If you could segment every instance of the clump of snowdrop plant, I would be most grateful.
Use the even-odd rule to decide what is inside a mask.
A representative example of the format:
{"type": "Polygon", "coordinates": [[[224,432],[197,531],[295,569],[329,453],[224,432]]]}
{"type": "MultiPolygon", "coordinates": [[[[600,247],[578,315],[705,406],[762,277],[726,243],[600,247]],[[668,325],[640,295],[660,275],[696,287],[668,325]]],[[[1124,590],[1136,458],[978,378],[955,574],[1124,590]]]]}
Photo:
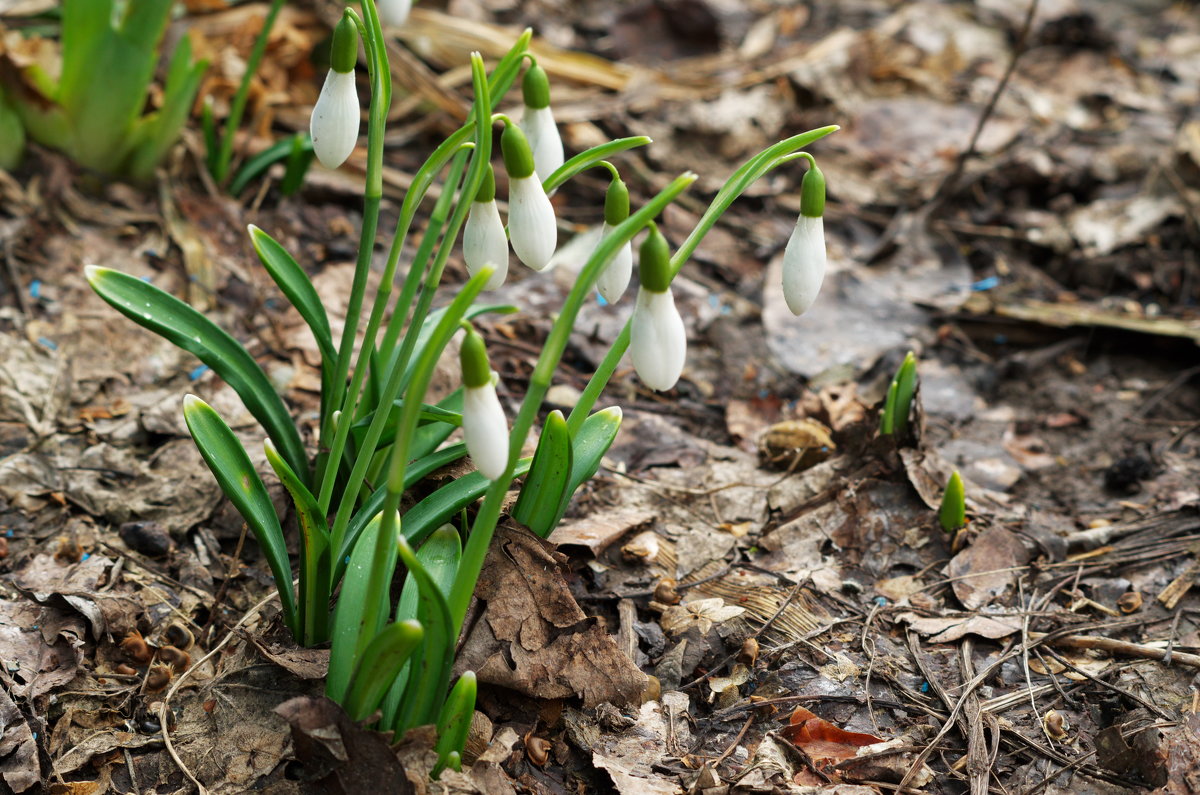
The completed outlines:
{"type": "Polygon", "coordinates": [[[538,178],[543,181],[549,178],[564,162],[564,146],[550,106],[550,89],[548,76],[543,68],[534,61],[523,77],[522,89],[524,105],[520,126],[527,138],[533,154],[534,164],[538,178]]]}
{"type": "MultiPolygon", "coordinates": [[[[333,81],[353,81],[353,52],[362,40],[371,84],[362,228],[352,290],[339,340],[312,280],[284,247],[256,226],[249,231],[258,259],[310,328],[321,356],[322,383],[319,430],[306,439],[263,369],[241,344],[198,311],[140,278],[104,268],[87,268],[89,284],[115,309],[200,359],[235,391],[266,432],[266,460],[293,500],[299,555],[295,562],[267,489],[237,435],[211,406],[194,396],[184,403],[185,420],[204,460],[257,539],[275,577],[281,618],[301,645],[331,644],[326,693],[356,719],[399,734],[420,724],[438,727],[436,776],[445,767],[459,768],[475,699],[476,677],[467,671],[451,686],[455,650],[488,547],[515,479],[524,478],[510,517],[545,538],[560,521],[576,489],[596,472],[620,425],[620,408],[593,409],[631,344],[636,369],[649,387],[669,390],[679,378],[687,343],[670,292],[670,281],[731,203],[755,181],[837,127],[826,127],[795,135],[759,153],[736,170],[673,256],[653,222],[697,177],[683,173],[634,210],[611,158],[650,141],[642,136],[619,139],[578,154],[542,177],[524,132],[496,111],[528,58],[529,30],[488,73],[479,54],[470,57],[474,98],[469,121],[437,147],[416,173],[401,207],[378,288],[369,294],[366,284],[378,238],[385,122],[391,91],[381,14],[374,0],[362,0],[362,15],[348,8],[336,34],[333,81]],[[486,313],[518,311],[477,302],[508,264],[491,174],[495,123],[505,124],[499,147],[508,176],[509,232],[516,255],[534,270],[544,270],[557,245],[556,222],[547,194],[587,168],[606,162],[614,177],[606,205],[606,233],[581,269],[547,335],[510,431],[499,402],[484,340],[471,321],[486,313]],[[546,415],[534,456],[521,456],[586,301],[642,230],[649,230],[641,249],[641,284],[637,306],[570,412],[546,415]],[[460,352],[464,387],[432,403],[428,393],[438,361],[457,332],[468,329],[460,352]],[[428,475],[469,455],[477,471],[404,499],[428,475]],[[470,277],[462,284],[442,288],[442,309],[431,308],[461,233],[470,277]],[[399,267],[417,216],[437,178],[444,180],[410,255],[407,273],[399,267]],[[392,601],[391,584],[401,565],[405,578],[399,599],[392,601]]],[[[328,82],[313,117],[313,139],[325,164],[343,163],[356,141],[360,108],[328,82]]]]}
{"type": "Polygon", "coordinates": [[[783,262],[783,292],[787,306],[793,314],[800,315],[806,312],[816,300],[825,275],[827,256],[824,236],[823,217],[825,202],[825,180],[813,157],[804,152],[803,157],[809,160],[809,168],[803,177],[801,189],[801,210],[794,229],[786,247],[783,262]]]}
{"type": "Polygon", "coordinates": [[[357,142],[360,125],[359,103],[355,81],[354,68],[357,58],[358,38],[354,21],[344,16],[334,29],[330,68],[313,111],[310,124],[310,134],[314,151],[321,163],[329,168],[337,168],[349,157],[357,142]]]}

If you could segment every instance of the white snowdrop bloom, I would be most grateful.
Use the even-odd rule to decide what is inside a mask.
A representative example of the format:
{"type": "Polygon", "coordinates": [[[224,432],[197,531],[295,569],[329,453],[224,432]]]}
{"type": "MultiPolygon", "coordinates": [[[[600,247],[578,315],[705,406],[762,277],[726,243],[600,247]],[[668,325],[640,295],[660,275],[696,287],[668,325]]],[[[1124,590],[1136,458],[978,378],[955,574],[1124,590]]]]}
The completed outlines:
{"type": "Polygon", "coordinates": [[[550,107],[534,108],[526,105],[520,125],[528,140],[533,153],[536,174],[540,180],[545,180],[564,163],[565,159],[563,143],[550,107]]]}
{"type": "Polygon", "coordinates": [[[513,251],[524,264],[536,271],[544,271],[553,256],[557,243],[557,227],[553,207],[536,174],[527,177],[510,179],[509,208],[509,231],[513,251]]]}
{"type": "Polygon", "coordinates": [[[564,163],[563,143],[550,106],[550,94],[548,77],[544,69],[536,63],[528,69],[523,77],[522,87],[524,110],[520,126],[526,137],[532,152],[536,174],[543,182],[564,163]]]}
{"type": "MultiPolygon", "coordinates": [[[[617,303],[623,295],[632,277],[633,259],[631,242],[627,242],[621,246],[597,279],[596,287],[605,300],[611,304],[617,303]]],[[[606,221],[602,227],[602,240],[610,233],[612,228],[606,221]]]]}
{"type": "Polygon", "coordinates": [[[408,18],[412,8],[412,0],[378,0],[376,5],[381,22],[387,26],[399,26],[404,25],[408,18]]]}
{"type": "Polygon", "coordinates": [[[509,433],[506,418],[498,398],[483,339],[474,329],[469,329],[460,349],[460,362],[464,387],[463,420],[462,426],[467,450],[480,473],[490,480],[498,479],[507,469],[509,450],[509,433]]]}
{"type": "Polygon", "coordinates": [[[495,184],[493,168],[489,164],[484,173],[484,179],[470,208],[463,233],[463,255],[468,272],[473,276],[488,264],[495,269],[484,288],[490,290],[500,287],[505,282],[508,266],[508,240],[495,198],[495,184]]]}
{"type": "Polygon", "coordinates": [[[686,334],[683,321],[677,309],[670,289],[671,273],[669,248],[666,240],[655,225],[650,224],[650,233],[640,247],[639,270],[640,285],[631,321],[630,340],[630,353],[636,372],[646,385],[658,391],[665,391],[674,387],[681,375],[686,357],[686,334]]]}
{"type": "Polygon", "coordinates": [[[785,250],[782,271],[783,294],[789,310],[797,316],[807,311],[816,300],[821,287],[826,269],[827,259],[822,218],[800,215],[785,250]]]}
{"type": "Polygon", "coordinates": [[[646,385],[658,391],[665,391],[674,387],[682,373],[686,357],[686,335],[683,321],[677,309],[671,291],[659,293],[640,286],[632,318],[630,352],[636,372],[646,385]]]}
{"type": "Polygon", "coordinates": [[[476,467],[482,475],[490,480],[498,479],[507,468],[509,449],[509,433],[506,419],[494,385],[490,382],[482,386],[464,388],[463,431],[467,450],[476,467]]]}
{"type": "Polygon", "coordinates": [[[311,116],[310,131],[314,152],[323,165],[332,169],[339,167],[349,156],[357,142],[361,118],[354,73],[354,67],[357,56],[358,36],[356,26],[349,16],[344,16],[335,27],[331,55],[331,66],[311,116]]]}

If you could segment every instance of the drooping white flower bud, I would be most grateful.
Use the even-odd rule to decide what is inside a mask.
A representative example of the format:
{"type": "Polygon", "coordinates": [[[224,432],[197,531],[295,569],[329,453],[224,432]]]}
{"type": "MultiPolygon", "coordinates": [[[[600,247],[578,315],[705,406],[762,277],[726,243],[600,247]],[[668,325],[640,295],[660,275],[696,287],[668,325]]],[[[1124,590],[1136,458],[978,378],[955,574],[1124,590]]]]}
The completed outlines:
{"type": "Polygon", "coordinates": [[[636,371],[643,382],[652,389],[663,391],[673,388],[681,375],[686,358],[686,334],[683,321],[676,307],[670,288],[669,245],[653,223],[650,233],[640,248],[639,270],[640,284],[631,322],[630,353],[636,371]]]}
{"type": "Polygon", "coordinates": [[[551,109],[548,77],[542,67],[535,65],[527,70],[523,78],[524,111],[520,125],[527,138],[533,154],[535,169],[539,179],[544,181],[564,163],[564,152],[562,140],[551,109]]]}
{"type": "Polygon", "coordinates": [[[495,181],[493,169],[489,164],[485,171],[484,180],[470,208],[463,233],[463,253],[466,266],[472,276],[485,266],[491,265],[495,270],[483,289],[492,290],[502,286],[506,278],[509,253],[507,237],[495,198],[495,181]]]}
{"type": "Polygon", "coordinates": [[[480,473],[489,480],[499,479],[507,469],[509,452],[509,434],[507,421],[497,395],[483,339],[476,331],[469,330],[461,348],[460,355],[464,387],[464,398],[462,411],[464,440],[469,454],[480,473]]]}
{"type": "Polygon", "coordinates": [[[381,23],[388,26],[402,26],[407,20],[412,8],[412,0],[379,0],[376,4],[381,23]]]}
{"type": "Polygon", "coordinates": [[[347,15],[335,26],[330,69],[312,113],[310,131],[314,152],[323,165],[331,169],[339,167],[349,157],[357,142],[361,118],[354,73],[354,66],[357,55],[358,36],[355,24],[347,15]]]}
{"type": "Polygon", "coordinates": [[[513,250],[521,261],[533,270],[542,271],[548,266],[557,245],[557,227],[553,208],[535,172],[531,149],[521,129],[516,124],[508,124],[502,134],[501,145],[506,170],[509,176],[509,234],[513,250]]]}
{"type": "MultiPolygon", "coordinates": [[[[633,259],[631,242],[626,242],[617,252],[602,271],[597,280],[596,287],[605,300],[610,303],[616,303],[621,298],[631,279],[633,259]]],[[[613,228],[625,220],[629,214],[629,198],[628,191],[623,181],[614,176],[606,194],[601,240],[609,234],[613,228]]]]}
{"type": "Polygon", "coordinates": [[[785,250],[782,271],[784,297],[790,311],[797,316],[807,311],[815,301],[820,290],[826,269],[827,259],[822,216],[825,202],[825,188],[824,177],[810,156],[810,167],[802,181],[801,194],[801,212],[785,250]]]}

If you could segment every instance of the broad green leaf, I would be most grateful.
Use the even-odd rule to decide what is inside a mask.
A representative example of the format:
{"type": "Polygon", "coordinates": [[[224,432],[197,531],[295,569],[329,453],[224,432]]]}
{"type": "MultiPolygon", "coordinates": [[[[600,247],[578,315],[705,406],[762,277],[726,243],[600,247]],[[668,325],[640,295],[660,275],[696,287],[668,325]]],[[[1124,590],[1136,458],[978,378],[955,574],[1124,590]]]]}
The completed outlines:
{"type": "Polygon", "coordinates": [[[384,696],[413,653],[420,647],[424,634],[422,626],[418,621],[411,620],[393,623],[386,627],[372,640],[359,661],[344,703],[346,711],[354,721],[364,720],[378,707],[384,696]]]}
{"type": "Polygon", "coordinates": [[[267,491],[240,442],[216,411],[195,395],[187,395],[184,399],[184,419],[198,449],[223,491],[246,521],[266,557],[276,583],[285,619],[297,638],[301,637],[292,585],[292,573],[282,529],[267,491]]]}
{"type": "Polygon", "coordinates": [[[192,307],[141,279],[107,268],[88,266],[85,270],[90,284],[97,294],[125,316],[199,358],[234,389],[250,412],[262,425],[289,465],[307,483],[309,479],[307,454],[286,407],[263,371],[242,345],[192,307]]]}
{"type": "Polygon", "coordinates": [[[622,418],[622,410],[618,407],[611,407],[590,415],[584,422],[572,442],[572,462],[570,479],[552,521],[544,533],[539,533],[543,538],[548,537],[563,517],[576,490],[597,472],[604,456],[616,438],[622,418]]]}
{"type": "Polygon", "coordinates": [[[561,411],[555,410],[547,417],[527,475],[519,497],[511,513],[513,519],[529,528],[532,532],[541,537],[547,536],[551,530],[567,490],[572,467],[572,443],[565,419],[561,411]]]}
{"type": "MultiPolygon", "coordinates": [[[[381,486],[373,492],[371,496],[354,515],[348,525],[342,553],[334,563],[334,573],[333,582],[337,583],[345,566],[345,558],[348,550],[353,549],[364,527],[378,516],[382,508],[386,494],[386,488],[381,486]]],[[[465,444],[459,443],[416,460],[410,464],[406,473],[406,486],[417,483],[434,471],[455,461],[466,455],[465,444]]]]}
{"type": "Polygon", "coordinates": [[[268,438],[264,443],[266,457],[293,500],[301,533],[298,612],[298,622],[303,631],[302,643],[307,646],[326,641],[328,633],[331,565],[327,521],[317,506],[316,499],[280,455],[272,442],[268,438]]]}
{"type": "Polygon", "coordinates": [[[652,143],[651,139],[645,136],[635,136],[615,140],[589,149],[569,159],[544,180],[543,185],[544,189],[549,192],[555,189],[577,174],[622,151],[652,143]]]}
{"type": "Polygon", "coordinates": [[[130,138],[133,143],[125,169],[132,179],[142,181],[149,180],[160,163],[178,139],[181,130],[188,118],[208,63],[205,59],[193,64],[190,39],[184,36],[176,47],[171,59],[161,108],[135,121],[130,132],[130,138]]]}
{"type": "MultiPolygon", "coordinates": [[[[449,595],[461,556],[461,539],[453,526],[447,524],[435,531],[417,551],[417,557],[443,594],[449,595]]],[[[382,705],[381,725],[385,728],[394,728],[403,696],[407,692],[408,672],[406,668],[398,674],[382,705]]],[[[417,619],[418,614],[419,598],[419,586],[416,578],[411,572],[406,575],[400,598],[397,603],[394,621],[417,619]]]]}
{"type": "Polygon", "coordinates": [[[452,628],[446,595],[415,554],[409,544],[401,537],[397,541],[398,554],[417,583],[418,593],[418,619],[426,631],[419,655],[409,667],[409,682],[394,724],[399,733],[434,720],[445,696],[453,661],[455,634],[452,628]]]}
{"type": "MultiPolygon", "coordinates": [[[[339,703],[343,703],[355,665],[355,649],[364,630],[375,633],[378,627],[364,628],[363,623],[369,598],[377,602],[377,610],[371,612],[377,615],[387,615],[388,592],[373,595],[368,593],[371,566],[377,545],[377,538],[382,526],[382,514],[376,514],[361,533],[351,552],[334,613],[330,662],[326,686],[326,696],[339,703]]],[[[389,570],[395,568],[396,544],[387,544],[389,559],[386,563],[389,570]]]]}
{"type": "MultiPolygon", "coordinates": [[[[404,516],[404,536],[410,543],[419,544],[436,528],[448,521],[464,508],[483,496],[490,484],[479,472],[475,471],[445,485],[413,506],[404,516]]],[[[513,477],[524,475],[530,466],[530,458],[518,460],[513,477]]]]}
{"type": "Polygon", "coordinates": [[[435,748],[438,755],[438,761],[431,773],[431,778],[437,781],[443,769],[450,767],[455,770],[461,770],[461,758],[472,721],[475,706],[477,690],[476,674],[472,671],[466,671],[459,678],[450,692],[440,712],[437,722],[437,732],[438,736],[435,748]]]}
{"type": "Polygon", "coordinates": [[[314,337],[322,358],[322,374],[325,379],[332,377],[337,352],[332,340],[331,329],[325,308],[311,280],[286,249],[261,229],[250,224],[248,228],[254,249],[263,265],[277,285],[305,321],[314,337]]]}

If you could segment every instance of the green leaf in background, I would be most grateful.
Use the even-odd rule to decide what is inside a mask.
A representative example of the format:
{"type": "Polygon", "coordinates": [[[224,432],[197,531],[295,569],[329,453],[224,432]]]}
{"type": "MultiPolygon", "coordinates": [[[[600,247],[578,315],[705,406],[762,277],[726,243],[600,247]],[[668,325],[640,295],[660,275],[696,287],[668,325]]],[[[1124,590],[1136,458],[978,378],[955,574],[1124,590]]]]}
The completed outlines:
{"type": "Polygon", "coordinates": [[[307,133],[302,132],[279,141],[245,161],[230,184],[229,191],[231,195],[237,196],[254,180],[262,176],[273,163],[287,160],[288,166],[284,178],[280,185],[281,192],[285,195],[291,195],[300,185],[312,159],[313,151],[311,139],[307,133]],[[296,165],[292,165],[292,160],[296,160],[296,165]]]}
{"type": "Polygon", "coordinates": [[[346,711],[353,720],[360,721],[365,719],[376,710],[391,685],[415,651],[420,647],[424,634],[422,626],[417,620],[395,622],[386,627],[371,641],[361,658],[351,681],[344,704],[346,711]]]}
{"type": "Polygon", "coordinates": [[[286,623],[298,638],[301,634],[297,619],[297,609],[292,588],[292,571],[281,526],[266,488],[237,437],[214,409],[196,396],[188,394],[184,399],[184,419],[197,447],[222,490],[239,511],[257,540],[268,562],[277,586],[286,623]]]}
{"type": "Polygon", "coordinates": [[[90,286],[99,296],[127,317],[195,356],[208,366],[238,394],[246,408],[262,425],[291,468],[307,483],[309,478],[307,454],[286,407],[263,371],[241,344],[189,305],[141,279],[107,268],[88,265],[85,269],[90,286]]]}
{"type": "Polygon", "coordinates": [[[560,504],[564,502],[572,467],[572,443],[565,419],[561,411],[555,410],[548,415],[520,495],[511,513],[512,518],[529,528],[532,532],[541,537],[547,536],[552,529],[560,504]]]}
{"type": "Polygon", "coordinates": [[[208,63],[202,60],[193,64],[190,39],[185,35],[180,41],[171,59],[163,95],[163,104],[160,109],[134,121],[129,134],[130,146],[129,158],[123,169],[133,180],[149,181],[157,167],[177,140],[189,114],[208,63]]]}
{"type": "Polygon", "coordinates": [[[267,439],[264,444],[267,459],[282,483],[292,497],[301,533],[300,544],[300,557],[298,623],[303,633],[301,642],[307,645],[324,642],[328,633],[331,565],[327,521],[317,506],[316,499],[280,455],[271,441],[267,439]]]}
{"type": "Polygon", "coordinates": [[[553,172],[542,184],[547,193],[552,191],[574,176],[604,160],[616,154],[629,149],[650,144],[652,140],[645,136],[635,136],[615,140],[594,147],[574,156],[553,172]]]}

